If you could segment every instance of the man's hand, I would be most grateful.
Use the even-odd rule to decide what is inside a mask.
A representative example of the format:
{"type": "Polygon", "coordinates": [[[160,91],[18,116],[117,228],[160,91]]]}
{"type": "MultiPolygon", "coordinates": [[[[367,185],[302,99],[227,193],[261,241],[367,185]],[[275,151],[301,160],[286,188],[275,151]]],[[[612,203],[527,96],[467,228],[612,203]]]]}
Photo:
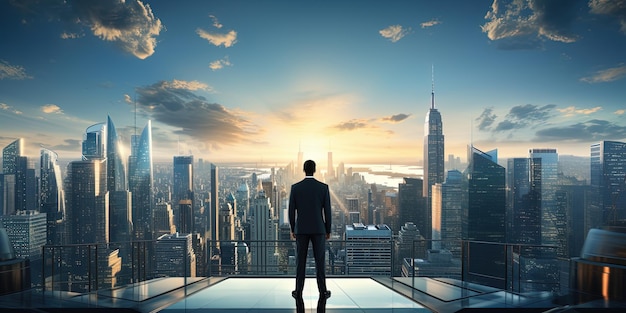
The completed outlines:
{"type": "Polygon", "coordinates": [[[328,233],[327,232],[326,237],[327,240],[330,239],[330,235],[332,234],[328,233]]]}
{"type": "Polygon", "coordinates": [[[296,237],[294,233],[294,232],[289,233],[291,234],[291,237],[294,241],[296,238],[296,237]]]}

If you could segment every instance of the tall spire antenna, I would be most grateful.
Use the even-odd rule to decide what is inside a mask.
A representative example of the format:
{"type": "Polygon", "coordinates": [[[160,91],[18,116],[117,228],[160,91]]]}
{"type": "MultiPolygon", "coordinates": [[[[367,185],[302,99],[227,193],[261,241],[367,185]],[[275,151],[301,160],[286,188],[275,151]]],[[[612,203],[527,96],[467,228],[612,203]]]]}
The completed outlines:
{"type": "Polygon", "coordinates": [[[137,107],[136,94],[135,92],[134,99],[134,132],[135,137],[137,134],[137,107]]]}
{"type": "Polygon", "coordinates": [[[431,70],[431,77],[432,81],[431,92],[431,109],[435,109],[435,103],[434,86],[434,65],[433,63],[431,70]]]}

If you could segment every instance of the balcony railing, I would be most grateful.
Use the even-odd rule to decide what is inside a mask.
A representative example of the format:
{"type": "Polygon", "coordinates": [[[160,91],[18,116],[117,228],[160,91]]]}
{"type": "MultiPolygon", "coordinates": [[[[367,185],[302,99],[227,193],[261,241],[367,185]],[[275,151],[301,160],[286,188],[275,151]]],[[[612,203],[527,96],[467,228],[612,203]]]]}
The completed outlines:
{"type": "MultiPolygon", "coordinates": [[[[57,292],[61,294],[87,293],[102,290],[110,290],[165,277],[180,277],[182,286],[198,281],[198,277],[260,276],[267,277],[295,275],[295,242],[291,240],[259,241],[197,241],[190,250],[187,244],[152,240],[121,243],[70,245],[48,245],[43,247],[43,259],[41,272],[41,285],[44,292],[57,292]]],[[[556,247],[469,241],[451,242],[418,240],[407,243],[394,240],[328,240],[326,248],[326,272],[328,276],[374,277],[384,276],[414,287],[419,285],[419,277],[434,277],[484,285],[499,289],[521,293],[541,291],[560,293],[562,287],[566,293],[569,262],[556,257],[556,247]]],[[[315,275],[313,252],[309,251],[306,274],[315,275]]]]}

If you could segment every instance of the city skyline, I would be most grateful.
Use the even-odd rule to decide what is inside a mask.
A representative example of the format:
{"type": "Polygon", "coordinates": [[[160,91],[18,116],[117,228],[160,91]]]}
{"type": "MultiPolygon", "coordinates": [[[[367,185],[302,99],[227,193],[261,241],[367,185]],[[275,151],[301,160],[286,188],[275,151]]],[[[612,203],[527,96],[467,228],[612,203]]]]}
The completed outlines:
{"type": "Polygon", "coordinates": [[[487,151],[498,147],[501,159],[525,156],[530,148],[556,148],[561,155],[589,156],[590,146],[602,140],[623,141],[626,137],[624,89],[626,37],[626,18],[617,3],[599,0],[554,2],[522,1],[430,2],[396,1],[390,4],[367,1],[357,4],[328,2],[302,3],[275,1],[268,3],[183,1],[130,1],[85,2],[53,1],[44,4],[27,1],[9,1],[1,3],[0,52],[0,147],[24,137],[26,156],[35,160],[43,145],[64,160],[80,159],[84,130],[111,117],[128,156],[131,137],[152,121],[154,161],[171,161],[173,155],[192,155],[214,162],[295,162],[298,151],[322,164],[331,150],[336,162],[418,163],[423,157],[423,125],[434,88],[446,138],[445,152],[465,158],[467,145],[471,143],[487,151]]]}

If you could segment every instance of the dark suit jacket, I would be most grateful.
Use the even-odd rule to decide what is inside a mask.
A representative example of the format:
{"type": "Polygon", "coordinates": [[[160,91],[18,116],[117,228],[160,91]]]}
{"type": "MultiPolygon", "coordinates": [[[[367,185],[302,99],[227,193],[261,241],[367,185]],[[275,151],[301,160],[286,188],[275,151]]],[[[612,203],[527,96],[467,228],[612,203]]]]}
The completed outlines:
{"type": "Polygon", "coordinates": [[[289,219],[291,230],[294,234],[330,234],[331,230],[331,210],[329,189],[328,185],[318,181],[316,179],[307,177],[301,181],[292,185],[291,190],[289,204],[289,219]]]}

